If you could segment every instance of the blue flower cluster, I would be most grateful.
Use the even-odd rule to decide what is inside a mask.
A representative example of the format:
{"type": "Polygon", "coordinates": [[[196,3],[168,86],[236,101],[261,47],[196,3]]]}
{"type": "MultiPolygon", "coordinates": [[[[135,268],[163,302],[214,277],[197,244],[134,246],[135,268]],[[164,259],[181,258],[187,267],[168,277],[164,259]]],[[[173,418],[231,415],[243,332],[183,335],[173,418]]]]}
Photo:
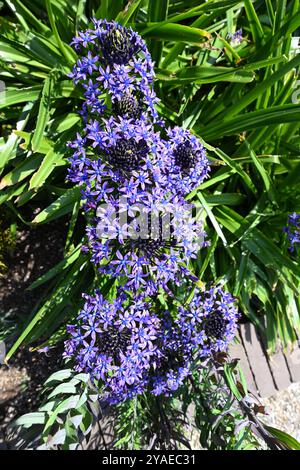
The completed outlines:
{"type": "Polygon", "coordinates": [[[88,235],[88,244],[92,254],[92,261],[101,272],[118,278],[126,276],[128,289],[143,287],[150,296],[161,287],[167,290],[169,281],[179,283],[180,276],[189,274],[186,268],[191,258],[196,257],[200,247],[207,244],[201,223],[191,219],[189,206],[184,203],[184,195],[201,183],[209,172],[208,161],[203,147],[196,137],[179,128],[165,130],[158,118],[154,105],[157,100],[153,88],[153,64],[146,45],[136,33],[113,22],[94,21],[94,29],[80,34],[73,42],[76,48],[83,56],[77,62],[71,75],[75,83],[80,83],[86,89],[82,112],[84,116],[85,124],[83,135],[79,135],[69,146],[74,149],[69,177],[72,181],[81,185],[86,210],[89,214],[88,235]],[[106,105],[102,98],[106,94],[106,105]]]}
{"type": "Polygon", "coordinates": [[[285,228],[284,226],[284,231],[287,235],[287,239],[289,243],[289,251],[293,252],[299,247],[300,243],[300,214],[299,214],[295,212],[288,216],[288,224],[285,228]]]}
{"type": "Polygon", "coordinates": [[[238,313],[231,295],[215,287],[205,292],[197,290],[191,304],[180,307],[178,317],[173,319],[171,313],[157,308],[155,314],[153,302],[147,300],[143,294],[135,294],[133,303],[123,289],[119,289],[117,299],[109,302],[97,290],[93,296],[85,295],[85,304],[79,315],[77,324],[68,326],[68,331],[71,337],[66,343],[64,356],[75,359],[77,372],[88,372],[92,378],[103,382],[104,386],[103,396],[109,403],[114,404],[148,390],[155,395],[169,395],[178,389],[182,382],[190,373],[194,351],[198,351],[201,357],[207,357],[217,352],[226,350],[230,340],[234,337],[238,313]]]}
{"type": "Polygon", "coordinates": [[[153,89],[154,74],[153,63],[146,45],[137,33],[114,22],[93,20],[93,28],[79,34],[71,43],[80,56],[70,77],[84,89],[84,100],[80,112],[83,117],[84,129],[69,146],[73,151],[70,161],[69,180],[80,185],[87,219],[87,243],[85,247],[98,271],[115,279],[118,290],[116,299],[108,303],[98,290],[91,296],[86,296],[86,303],[79,315],[77,324],[68,327],[70,338],[66,343],[65,358],[75,358],[77,370],[90,373],[91,377],[102,382],[106,396],[110,403],[116,403],[149,389],[153,394],[170,394],[178,388],[190,371],[193,354],[196,349],[206,356],[225,349],[233,335],[238,316],[231,296],[218,288],[213,288],[206,293],[197,291],[190,305],[180,307],[178,315],[161,309],[157,300],[159,294],[166,293],[172,298],[172,286],[181,284],[183,279],[194,280],[188,266],[200,249],[208,244],[202,225],[192,214],[191,208],[185,201],[185,196],[208,176],[209,166],[205,151],[200,141],[188,131],[178,127],[168,129],[159,117],[155,107],[158,100],[153,89]]]}
{"type": "Polygon", "coordinates": [[[121,401],[143,391],[150,367],[155,367],[158,358],[161,353],[157,345],[160,328],[160,321],[156,315],[150,312],[148,303],[140,296],[136,296],[134,303],[130,304],[126,294],[119,293],[118,298],[111,303],[105,300],[100,292],[96,292],[94,296],[85,296],[86,302],[78,318],[80,324],[67,328],[72,337],[66,344],[65,357],[75,357],[77,364],[76,370],[90,373],[92,378],[103,381],[105,385],[105,393],[109,402],[114,403],[121,401]]]}

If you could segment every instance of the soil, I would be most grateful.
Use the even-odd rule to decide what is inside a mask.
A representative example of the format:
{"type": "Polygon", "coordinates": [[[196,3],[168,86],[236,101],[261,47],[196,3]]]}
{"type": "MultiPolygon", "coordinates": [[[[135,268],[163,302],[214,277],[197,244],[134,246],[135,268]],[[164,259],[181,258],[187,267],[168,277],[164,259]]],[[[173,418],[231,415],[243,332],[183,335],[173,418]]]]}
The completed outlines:
{"type": "MultiPolygon", "coordinates": [[[[32,291],[26,290],[36,279],[47,271],[62,259],[67,226],[66,221],[59,220],[55,222],[34,228],[22,226],[17,233],[15,251],[6,259],[7,271],[0,279],[0,325],[2,329],[17,322],[20,326],[24,323],[34,307],[41,299],[48,286],[40,287],[32,291]]],[[[59,368],[61,363],[61,353],[60,348],[50,349],[46,354],[35,351],[28,347],[22,347],[12,357],[7,365],[0,365],[0,449],[10,447],[6,438],[8,426],[14,419],[23,414],[37,409],[41,400],[40,393],[44,382],[51,373],[59,368]]],[[[6,348],[8,348],[16,338],[15,333],[6,338],[6,348]]]]}
{"type": "Polygon", "coordinates": [[[6,274],[0,278],[0,315],[11,318],[23,316],[28,314],[41,297],[46,287],[41,287],[35,290],[31,291],[26,290],[32,283],[35,280],[62,259],[63,255],[63,244],[66,234],[66,224],[53,223],[51,224],[42,225],[37,228],[22,228],[17,235],[16,246],[12,255],[6,259],[7,270],[6,274]]]}

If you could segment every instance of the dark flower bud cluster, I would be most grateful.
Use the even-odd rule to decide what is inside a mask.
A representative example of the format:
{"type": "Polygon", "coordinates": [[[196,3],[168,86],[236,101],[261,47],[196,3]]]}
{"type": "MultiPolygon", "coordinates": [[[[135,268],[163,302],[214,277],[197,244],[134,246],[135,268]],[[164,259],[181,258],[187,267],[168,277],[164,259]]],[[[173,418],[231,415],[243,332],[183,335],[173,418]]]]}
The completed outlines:
{"type": "Polygon", "coordinates": [[[166,164],[168,176],[167,181],[167,187],[172,193],[184,195],[187,194],[200,185],[207,176],[209,168],[205,150],[203,146],[197,138],[188,131],[178,127],[168,130],[168,135],[169,139],[166,143],[165,164],[166,164]]]}
{"type": "Polygon", "coordinates": [[[295,212],[288,216],[288,224],[284,229],[285,234],[286,232],[288,242],[289,244],[289,251],[293,252],[299,248],[300,242],[300,214],[299,214],[295,212]]]}
{"type": "Polygon", "coordinates": [[[87,119],[87,114],[94,114],[98,117],[108,111],[116,116],[123,115],[118,112],[119,107],[130,118],[134,118],[140,113],[147,113],[156,121],[158,116],[155,106],[158,100],[153,90],[154,71],[151,56],[144,42],[139,35],[130,28],[126,28],[115,22],[93,19],[94,28],[80,33],[71,43],[80,57],[73,69],[71,76],[76,84],[81,84],[85,91],[85,100],[82,111],[83,116],[87,119]],[[108,108],[107,104],[108,100],[113,104],[108,108]],[[132,115],[130,112],[130,108],[134,109],[132,115]]]}
{"type": "Polygon", "coordinates": [[[136,97],[129,93],[126,93],[121,99],[117,100],[113,103],[113,112],[118,116],[130,118],[135,120],[139,118],[140,117],[141,111],[139,103],[136,97]]]}
{"type": "Polygon", "coordinates": [[[79,34],[72,43],[79,57],[71,75],[75,84],[83,86],[84,100],[80,112],[83,117],[84,129],[69,146],[74,151],[70,161],[69,180],[80,185],[87,219],[87,245],[83,248],[90,253],[92,262],[101,274],[109,275],[115,281],[118,291],[116,299],[109,302],[97,291],[91,296],[85,296],[86,302],[78,317],[78,323],[68,327],[71,338],[66,342],[65,357],[75,359],[77,370],[88,372],[93,379],[101,382],[105,395],[110,403],[117,403],[149,389],[155,395],[163,394],[167,395],[178,389],[189,373],[193,356],[196,348],[202,357],[226,348],[233,334],[237,316],[232,297],[221,290],[210,290],[205,297],[198,291],[189,307],[181,307],[177,316],[158,308],[156,300],[159,294],[172,297],[172,287],[181,284],[183,278],[192,282],[195,278],[189,270],[190,261],[197,256],[199,249],[208,244],[202,223],[191,215],[191,208],[185,202],[185,196],[207,177],[209,169],[206,153],[200,141],[188,131],[178,127],[166,129],[155,108],[158,100],[153,89],[154,72],[152,60],[146,45],[137,33],[114,22],[93,20],[93,28],[79,34]]]}
{"type": "Polygon", "coordinates": [[[179,307],[178,321],[182,332],[188,335],[190,344],[199,351],[201,356],[208,356],[218,352],[226,351],[235,334],[237,321],[239,317],[238,311],[235,305],[235,300],[230,293],[226,292],[219,286],[214,286],[205,291],[197,289],[191,302],[188,306],[179,307]]]}
{"type": "Polygon", "coordinates": [[[100,292],[96,292],[93,296],[85,296],[86,302],[78,318],[78,325],[69,327],[71,339],[66,342],[65,356],[75,358],[77,364],[75,370],[88,372],[93,379],[100,380],[104,383],[104,395],[110,403],[116,403],[144,391],[150,368],[154,368],[161,352],[158,348],[157,340],[160,328],[160,321],[154,313],[150,312],[148,304],[140,296],[136,296],[135,302],[130,304],[126,296],[120,294],[115,301],[109,302],[104,299],[100,292]]]}

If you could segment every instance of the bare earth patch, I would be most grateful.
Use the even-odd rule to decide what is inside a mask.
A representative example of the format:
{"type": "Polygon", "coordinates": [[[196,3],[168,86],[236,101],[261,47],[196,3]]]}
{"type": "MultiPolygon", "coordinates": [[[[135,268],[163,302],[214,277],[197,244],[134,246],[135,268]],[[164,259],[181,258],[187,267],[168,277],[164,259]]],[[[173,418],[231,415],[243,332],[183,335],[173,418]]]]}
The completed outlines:
{"type": "MultiPolygon", "coordinates": [[[[20,227],[18,232],[15,249],[11,256],[6,260],[7,270],[4,276],[0,276],[0,335],[10,325],[18,324],[24,325],[34,306],[38,304],[47,289],[47,284],[32,291],[26,290],[34,281],[62,259],[66,233],[66,221],[60,221],[34,228],[20,227]]],[[[28,347],[24,347],[15,353],[9,362],[9,367],[0,363],[0,449],[11,447],[7,439],[8,425],[20,415],[36,410],[40,403],[41,397],[40,393],[44,382],[53,371],[58,369],[62,361],[60,349],[51,349],[47,355],[36,352],[31,352],[28,347]]],[[[16,339],[16,333],[12,332],[4,335],[7,351],[16,339]]]]}
{"type": "Polygon", "coordinates": [[[2,367],[0,371],[0,406],[8,401],[9,401],[16,397],[22,390],[22,386],[26,386],[26,382],[28,381],[28,376],[25,368],[20,369],[15,367],[5,369],[2,367]]]}

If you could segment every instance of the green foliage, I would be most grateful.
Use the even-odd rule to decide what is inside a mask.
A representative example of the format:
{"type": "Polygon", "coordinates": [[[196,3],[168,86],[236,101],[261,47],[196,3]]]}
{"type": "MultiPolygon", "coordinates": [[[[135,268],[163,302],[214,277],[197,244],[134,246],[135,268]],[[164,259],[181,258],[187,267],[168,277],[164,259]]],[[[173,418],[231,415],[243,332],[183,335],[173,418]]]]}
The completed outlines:
{"type": "MultiPolygon", "coordinates": [[[[300,56],[291,50],[292,35],[297,36],[300,26],[299,0],[272,2],[268,0],[210,0],[206,1],[188,0],[113,0],[23,0],[5,0],[0,11],[1,80],[5,83],[5,91],[0,92],[0,113],[2,128],[0,139],[0,202],[19,224],[37,226],[67,216],[69,225],[63,260],[32,284],[32,290],[48,282],[47,292],[20,330],[8,354],[8,360],[23,342],[58,342],[64,337],[64,323],[77,314],[82,292],[93,288],[94,283],[104,292],[109,292],[113,282],[94,273],[86,256],[80,252],[84,231],[78,190],[65,181],[68,152],[66,144],[82,126],[77,112],[82,96],[67,77],[77,57],[68,44],[77,31],[88,26],[91,17],[114,19],[137,30],[146,40],[156,64],[156,91],[161,100],[158,109],[168,122],[190,129],[203,140],[211,161],[211,177],[187,197],[199,209],[212,245],[200,252],[192,267],[200,282],[222,282],[237,296],[242,313],[266,334],[269,350],[274,351],[279,339],[286,346],[300,334],[299,264],[287,251],[282,229],[290,212],[300,212],[299,157],[300,143],[299,126],[300,108],[298,87],[300,56]],[[241,27],[244,39],[240,45],[234,45],[227,37],[241,27]],[[39,213],[27,219],[35,207],[40,207],[39,213]]],[[[227,369],[224,380],[230,383],[233,396],[222,411],[217,410],[208,418],[197,394],[192,395],[196,403],[198,424],[201,428],[201,443],[207,447],[248,448],[257,445],[245,426],[233,437],[238,411],[232,411],[233,400],[240,400],[240,391],[232,380],[232,371],[227,369]]],[[[119,446],[139,448],[151,408],[149,400],[142,398],[123,405],[119,429],[119,446]]],[[[68,399],[58,395],[52,408],[30,418],[45,426],[45,440],[60,414],[69,414],[68,399]]],[[[69,423],[63,447],[75,443],[75,427],[69,423]]],[[[213,385],[208,376],[196,385],[205,396],[213,385]]],[[[293,446],[292,441],[270,428],[271,434],[293,446]]],[[[176,407],[174,403],[163,406],[176,407]]]]}
{"type": "MultiPolygon", "coordinates": [[[[290,51],[291,35],[300,25],[297,1],[286,2],[274,12],[265,1],[245,2],[234,1],[184,2],[114,2],[112,9],[109,2],[81,2],[77,5],[67,0],[56,2],[6,2],[8,14],[1,17],[2,79],[7,87],[0,104],[2,109],[3,135],[0,140],[1,164],[1,203],[12,205],[21,216],[24,209],[38,203],[42,209],[29,223],[42,224],[66,215],[72,218],[65,258],[70,259],[78,239],[80,204],[78,191],[65,182],[68,152],[65,144],[81,127],[80,119],[76,113],[81,96],[66,77],[76,57],[67,44],[78,29],[88,26],[88,19],[94,10],[97,17],[116,18],[124,24],[130,24],[147,40],[157,66],[156,90],[161,99],[160,112],[172,122],[189,128],[203,139],[211,158],[212,176],[187,198],[203,209],[201,215],[214,242],[213,247],[201,253],[193,268],[201,280],[226,282],[239,298],[241,310],[266,333],[270,350],[275,349],[278,338],[285,344],[294,341],[299,330],[299,267],[286,251],[282,231],[288,212],[300,209],[300,196],[298,180],[299,120],[300,105],[292,102],[298,75],[300,59],[290,51]],[[244,41],[238,46],[230,45],[227,34],[243,27],[244,41]],[[39,10],[42,3],[48,13],[40,19],[39,10]]],[[[71,272],[67,261],[63,261],[54,273],[58,277],[71,272]]],[[[22,339],[31,340],[31,323],[22,339]]],[[[60,288],[58,282],[53,284],[53,295],[60,288]]],[[[66,313],[53,314],[60,322],[66,313]]]]}
{"type": "Polygon", "coordinates": [[[230,362],[227,358],[221,356],[216,360],[207,362],[204,367],[196,363],[192,377],[175,396],[165,398],[143,395],[117,406],[117,417],[115,430],[117,439],[115,446],[122,449],[190,449],[191,442],[197,448],[216,450],[252,450],[264,448],[298,450],[299,444],[295,439],[281,431],[263,424],[264,409],[254,397],[248,393],[246,382],[239,364],[235,361],[230,362]]]}
{"type": "MultiPolygon", "coordinates": [[[[193,446],[215,450],[246,450],[260,448],[264,441],[272,448],[296,449],[299,445],[295,439],[274,428],[265,427],[256,417],[256,413],[261,410],[257,404],[255,410],[246,404],[247,396],[241,385],[235,363],[230,364],[230,379],[227,371],[225,380],[220,373],[220,364],[209,362],[205,367],[195,371],[189,383],[175,396],[168,398],[156,397],[144,394],[118,405],[115,410],[111,411],[114,422],[114,448],[126,450],[159,449],[191,449],[190,442],[193,434],[193,446]],[[256,424],[258,439],[254,436],[252,427],[256,424]]],[[[99,404],[100,394],[89,381],[87,374],[76,374],[70,369],[63,369],[52,374],[46,381],[42,392],[45,398],[37,411],[23,415],[14,422],[13,427],[17,434],[18,448],[36,448],[40,450],[60,449],[67,450],[75,450],[82,442],[88,443],[97,421],[101,421],[102,413],[99,404]]]]}
{"type": "Polygon", "coordinates": [[[97,403],[98,395],[88,383],[88,376],[85,374],[75,374],[70,368],[53,373],[45,382],[43,392],[47,397],[37,412],[29,413],[22,416],[15,421],[13,426],[18,432],[18,445],[20,449],[24,446],[41,450],[59,449],[66,450],[74,450],[91,432],[92,426],[98,411],[97,403]]]}

